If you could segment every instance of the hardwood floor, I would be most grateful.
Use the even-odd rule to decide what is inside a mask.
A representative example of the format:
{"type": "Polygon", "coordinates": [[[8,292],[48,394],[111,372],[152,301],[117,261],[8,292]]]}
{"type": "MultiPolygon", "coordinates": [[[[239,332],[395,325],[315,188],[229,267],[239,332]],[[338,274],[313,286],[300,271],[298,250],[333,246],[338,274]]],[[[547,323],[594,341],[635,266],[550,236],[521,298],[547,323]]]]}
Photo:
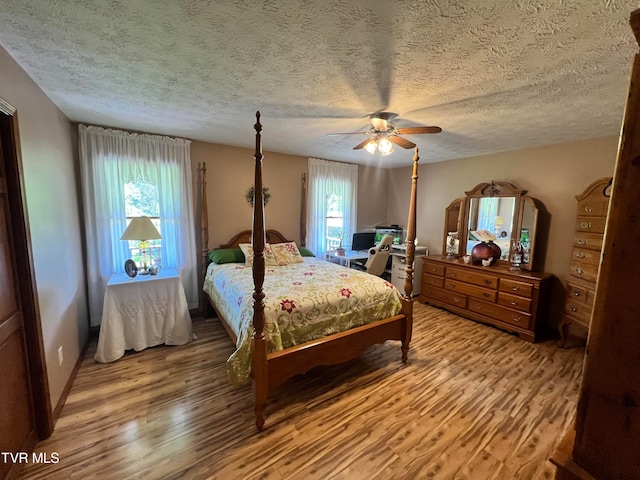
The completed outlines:
{"type": "Polygon", "coordinates": [[[91,345],[51,438],[39,444],[35,452],[58,453],[58,463],[24,465],[23,479],[121,479],[128,478],[163,479],[419,479],[552,479],[555,469],[547,460],[555,442],[570,422],[576,407],[584,350],[559,348],[557,339],[532,345],[504,332],[416,302],[413,342],[407,366],[400,362],[400,345],[393,341],[374,347],[357,359],[344,365],[318,368],[283,385],[268,399],[265,432],[255,430],[251,387],[233,388],[226,379],[225,361],[234,348],[220,324],[215,320],[193,322],[198,339],[186,346],[161,346],[129,354],[112,364],[94,363],[95,343],[91,345]]]}

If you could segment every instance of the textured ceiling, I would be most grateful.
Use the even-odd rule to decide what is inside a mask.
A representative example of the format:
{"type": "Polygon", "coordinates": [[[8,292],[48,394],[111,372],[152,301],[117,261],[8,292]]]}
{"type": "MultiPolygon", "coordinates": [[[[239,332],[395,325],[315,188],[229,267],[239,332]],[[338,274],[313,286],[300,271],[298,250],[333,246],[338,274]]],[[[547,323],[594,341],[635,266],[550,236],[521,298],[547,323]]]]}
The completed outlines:
{"type": "Polygon", "coordinates": [[[254,112],[261,109],[265,150],[390,167],[411,164],[412,151],[399,148],[386,158],[351,149],[366,137],[351,135],[326,137],[328,133],[368,130],[368,115],[379,110],[397,113],[396,128],[435,124],[444,130],[438,135],[406,135],[421,149],[421,161],[439,161],[521,148],[619,134],[633,55],[638,48],[627,21],[638,2],[611,0],[443,0],[421,1],[361,0],[250,0],[228,1],[108,0],[0,0],[0,43],[63,112],[73,121],[183,137],[234,146],[253,147],[254,112]]]}

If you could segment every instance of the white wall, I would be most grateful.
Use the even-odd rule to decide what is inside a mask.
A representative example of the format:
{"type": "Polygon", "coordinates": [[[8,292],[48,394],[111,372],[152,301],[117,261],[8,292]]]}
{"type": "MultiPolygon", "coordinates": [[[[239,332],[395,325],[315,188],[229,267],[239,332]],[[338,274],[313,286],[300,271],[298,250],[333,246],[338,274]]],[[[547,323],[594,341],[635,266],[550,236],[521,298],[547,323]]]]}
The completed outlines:
{"type": "Polygon", "coordinates": [[[37,301],[41,320],[51,401],[54,408],[59,400],[88,337],[88,320],[78,188],[76,171],[77,161],[76,133],[71,123],[1,46],[0,48],[0,97],[17,109],[26,201],[35,274],[37,301]],[[62,365],[58,365],[58,349],[62,345],[64,360],[62,365]]]}

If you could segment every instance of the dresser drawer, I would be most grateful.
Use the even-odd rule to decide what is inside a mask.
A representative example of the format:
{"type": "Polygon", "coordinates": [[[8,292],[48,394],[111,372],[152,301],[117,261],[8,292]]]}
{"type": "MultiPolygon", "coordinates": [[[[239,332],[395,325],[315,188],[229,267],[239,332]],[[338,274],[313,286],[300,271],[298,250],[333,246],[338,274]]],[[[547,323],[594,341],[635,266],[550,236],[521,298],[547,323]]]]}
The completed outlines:
{"type": "Polygon", "coordinates": [[[583,286],[574,284],[569,281],[567,285],[567,298],[566,302],[575,302],[584,304],[589,305],[593,305],[593,300],[595,295],[594,291],[583,286]]]}
{"type": "Polygon", "coordinates": [[[467,304],[467,297],[447,290],[434,287],[426,287],[424,292],[420,293],[428,299],[430,298],[456,306],[462,308],[466,308],[467,304]]]}
{"type": "Polygon", "coordinates": [[[573,247],[572,251],[571,258],[582,263],[598,266],[599,265],[601,252],[599,251],[582,248],[573,247]]]}
{"type": "Polygon", "coordinates": [[[531,299],[503,292],[499,292],[498,297],[498,304],[502,305],[522,311],[529,313],[531,312],[531,299]]]}
{"type": "Polygon", "coordinates": [[[457,280],[488,288],[497,289],[498,278],[494,276],[488,275],[478,272],[472,271],[468,269],[457,267],[451,267],[447,266],[445,274],[445,277],[449,279],[457,280]]]}
{"type": "Polygon", "coordinates": [[[444,288],[444,277],[437,276],[423,273],[422,278],[422,282],[423,288],[428,286],[432,286],[440,288],[444,288]]]}
{"type": "Polygon", "coordinates": [[[606,217],[578,217],[576,220],[576,232],[603,233],[605,227],[606,221],[606,217]]]}
{"type": "Polygon", "coordinates": [[[500,279],[499,286],[500,291],[528,298],[532,298],[533,285],[526,283],[503,278],[504,279],[500,279]]]}
{"type": "Polygon", "coordinates": [[[596,200],[587,198],[587,199],[578,202],[577,211],[577,216],[607,216],[609,200],[607,199],[596,200]]]}
{"type": "Polygon", "coordinates": [[[565,303],[564,313],[571,318],[582,325],[588,327],[593,307],[591,305],[587,305],[583,303],[567,300],[565,303]]]}
{"type": "Polygon", "coordinates": [[[426,273],[439,276],[444,276],[445,270],[445,266],[440,264],[431,262],[426,259],[423,264],[423,273],[426,273]]]}
{"type": "Polygon", "coordinates": [[[574,239],[573,245],[577,247],[596,250],[600,251],[602,249],[603,239],[603,235],[599,234],[582,232],[576,232],[574,239]]]}
{"type": "Polygon", "coordinates": [[[495,304],[487,303],[476,299],[470,298],[468,309],[475,312],[488,316],[519,327],[525,329],[530,329],[530,324],[531,316],[527,313],[514,310],[495,304]]]}
{"type": "Polygon", "coordinates": [[[595,282],[597,278],[598,272],[598,265],[593,265],[587,264],[573,260],[571,261],[570,268],[570,272],[572,276],[593,282],[595,282]]]}
{"type": "Polygon", "coordinates": [[[496,298],[496,291],[489,289],[454,280],[447,279],[444,284],[445,285],[445,289],[454,291],[461,294],[482,299],[489,302],[495,302],[496,298]]]}

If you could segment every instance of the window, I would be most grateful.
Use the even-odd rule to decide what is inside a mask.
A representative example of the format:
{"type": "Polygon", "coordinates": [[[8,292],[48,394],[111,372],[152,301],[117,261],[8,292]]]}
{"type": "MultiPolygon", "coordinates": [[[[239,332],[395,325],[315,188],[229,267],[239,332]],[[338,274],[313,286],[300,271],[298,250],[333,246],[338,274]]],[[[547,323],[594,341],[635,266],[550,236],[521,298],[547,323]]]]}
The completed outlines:
{"type": "Polygon", "coordinates": [[[351,241],[351,234],[356,231],[357,193],[358,181],[358,167],[356,165],[309,158],[309,180],[307,222],[308,230],[307,234],[308,246],[318,258],[323,258],[326,252],[337,247],[342,239],[343,247],[348,248],[351,241]]]}
{"type": "Polygon", "coordinates": [[[199,298],[197,264],[189,140],[144,134],[138,134],[92,126],[79,125],[80,161],[82,180],[88,274],[87,278],[91,327],[100,325],[105,287],[113,273],[123,272],[126,259],[139,259],[138,245],[120,239],[132,217],[149,216],[163,238],[151,241],[152,263],[161,264],[163,269],[176,269],[181,279],[190,308],[197,308],[199,298]]]}
{"type": "Polygon", "coordinates": [[[342,245],[345,240],[342,196],[334,193],[327,196],[326,232],[327,251],[330,251],[335,249],[342,245]]]}
{"type": "MultiPolygon", "coordinates": [[[[136,181],[130,182],[124,184],[124,192],[126,219],[127,227],[132,218],[143,216],[149,217],[156,228],[161,232],[160,205],[158,190],[158,186],[139,177],[136,181]]],[[[148,251],[149,265],[153,265],[162,266],[162,239],[148,240],[149,247],[148,251]]],[[[139,266],[142,263],[139,242],[135,241],[128,241],[129,246],[130,256],[139,266]]]]}

